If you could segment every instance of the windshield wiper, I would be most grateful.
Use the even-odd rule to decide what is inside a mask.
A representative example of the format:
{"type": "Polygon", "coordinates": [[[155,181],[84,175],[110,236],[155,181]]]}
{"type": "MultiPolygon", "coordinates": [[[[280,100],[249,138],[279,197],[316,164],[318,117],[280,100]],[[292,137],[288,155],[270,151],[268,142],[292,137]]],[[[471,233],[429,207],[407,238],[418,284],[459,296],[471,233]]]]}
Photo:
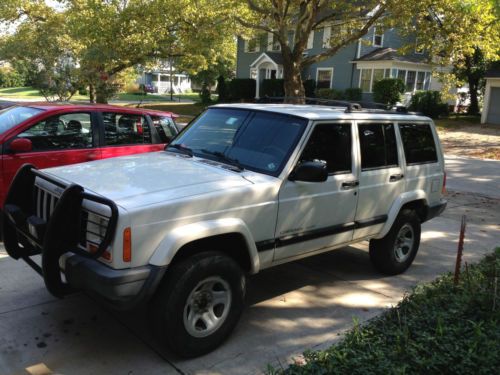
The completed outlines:
{"type": "Polygon", "coordinates": [[[193,153],[191,149],[182,145],[183,144],[169,144],[166,149],[167,151],[169,148],[173,148],[190,157],[193,157],[193,153]]]}
{"type": "Polygon", "coordinates": [[[246,170],[245,169],[241,163],[236,159],[232,158],[228,156],[222,152],[218,151],[215,151],[204,149],[199,150],[205,154],[212,155],[218,158],[218,160],[237,168],[239,170],[237,171],[241,171],[246,170]]]}

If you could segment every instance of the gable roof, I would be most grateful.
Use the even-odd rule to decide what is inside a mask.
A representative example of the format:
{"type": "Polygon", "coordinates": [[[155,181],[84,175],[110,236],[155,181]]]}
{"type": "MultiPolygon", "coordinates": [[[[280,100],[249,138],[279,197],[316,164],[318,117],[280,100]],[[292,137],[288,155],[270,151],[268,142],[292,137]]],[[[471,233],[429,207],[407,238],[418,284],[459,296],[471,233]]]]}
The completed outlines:
{"type": "Polygon", "coordinates": [[[281,52],[264,52],[255,60],[250,64],[250,68],[255,66],[263,60],[270,60],[276,64],[277,65],[282,65],[283,63],[283,58],[281,52]]]}
{"type": "Polygon", "coordinates": [[[405,56],[398,53],[397,50],[390,48],[387,47],[383,48],[378,48],[369,53],[364,55],[357,59],[352,60],[355,61],[395,61],[402,62],[421,63],[425,63],[426,56],[405,56]]]}
{"type": "Polygon", "coordinates": [[[485,78],[500,78],[500,61],[496,61],[498,62],[493,63],[490,69],[486,71],[485,76],[485,78]]]}

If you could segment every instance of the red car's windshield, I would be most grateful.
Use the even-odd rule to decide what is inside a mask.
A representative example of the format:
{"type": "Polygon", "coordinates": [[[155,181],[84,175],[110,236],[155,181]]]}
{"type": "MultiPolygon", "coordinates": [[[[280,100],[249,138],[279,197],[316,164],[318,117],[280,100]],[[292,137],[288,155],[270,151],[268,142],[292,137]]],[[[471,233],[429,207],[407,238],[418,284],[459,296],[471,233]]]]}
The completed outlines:
{"type": "Polygon", "coordinates": [[[0,135],[24,121],[35,115],[39,114],[42,110],[30,107],[17,106],[15,107],[11,107],[0,111],[0,135]]]}

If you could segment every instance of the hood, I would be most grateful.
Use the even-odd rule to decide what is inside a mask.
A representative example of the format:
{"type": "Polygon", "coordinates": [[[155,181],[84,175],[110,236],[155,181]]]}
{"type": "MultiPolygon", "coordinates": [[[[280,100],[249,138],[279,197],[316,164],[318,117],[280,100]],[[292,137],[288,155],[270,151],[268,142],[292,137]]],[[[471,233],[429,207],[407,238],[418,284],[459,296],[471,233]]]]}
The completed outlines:
{"type": "Polygon", "coordinates": [[[125,208],[132,208],[180,198],[252,184],[236,172],[225,169],[212,163],[208,164],[202,159],[194,157],[190,158],[172,153],[162,151],[107,159],[85,163],[46,169],[43,172],[70,183],[78,184],[86,189],[112,200],[119,205],[125,208]]]}

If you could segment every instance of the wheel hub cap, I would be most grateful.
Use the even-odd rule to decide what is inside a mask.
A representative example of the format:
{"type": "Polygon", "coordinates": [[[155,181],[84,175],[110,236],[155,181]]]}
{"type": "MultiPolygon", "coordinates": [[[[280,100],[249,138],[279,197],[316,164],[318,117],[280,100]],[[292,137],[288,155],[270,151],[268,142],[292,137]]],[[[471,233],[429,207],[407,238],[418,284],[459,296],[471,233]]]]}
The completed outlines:
{"type": "Polygon", "coordinates": [[[227,317],[231,306],[231,290],[229,284],[219,276],[215,276],[202,280],[191,292],[186,301],[183,314],[183,318],[184,326],[188,333],[195,337],[206,337],[213,333],[223,324],[227,317]]]}
{"type": "Polygon", "coordinates": [[[410,224],[406,224],[402,226],[397,235],[394,247],[394,253],[396,261],[401,263],[406,261],[409,257],[413,248],[414,243],[415,239],[413,228],[410,224]]]}

